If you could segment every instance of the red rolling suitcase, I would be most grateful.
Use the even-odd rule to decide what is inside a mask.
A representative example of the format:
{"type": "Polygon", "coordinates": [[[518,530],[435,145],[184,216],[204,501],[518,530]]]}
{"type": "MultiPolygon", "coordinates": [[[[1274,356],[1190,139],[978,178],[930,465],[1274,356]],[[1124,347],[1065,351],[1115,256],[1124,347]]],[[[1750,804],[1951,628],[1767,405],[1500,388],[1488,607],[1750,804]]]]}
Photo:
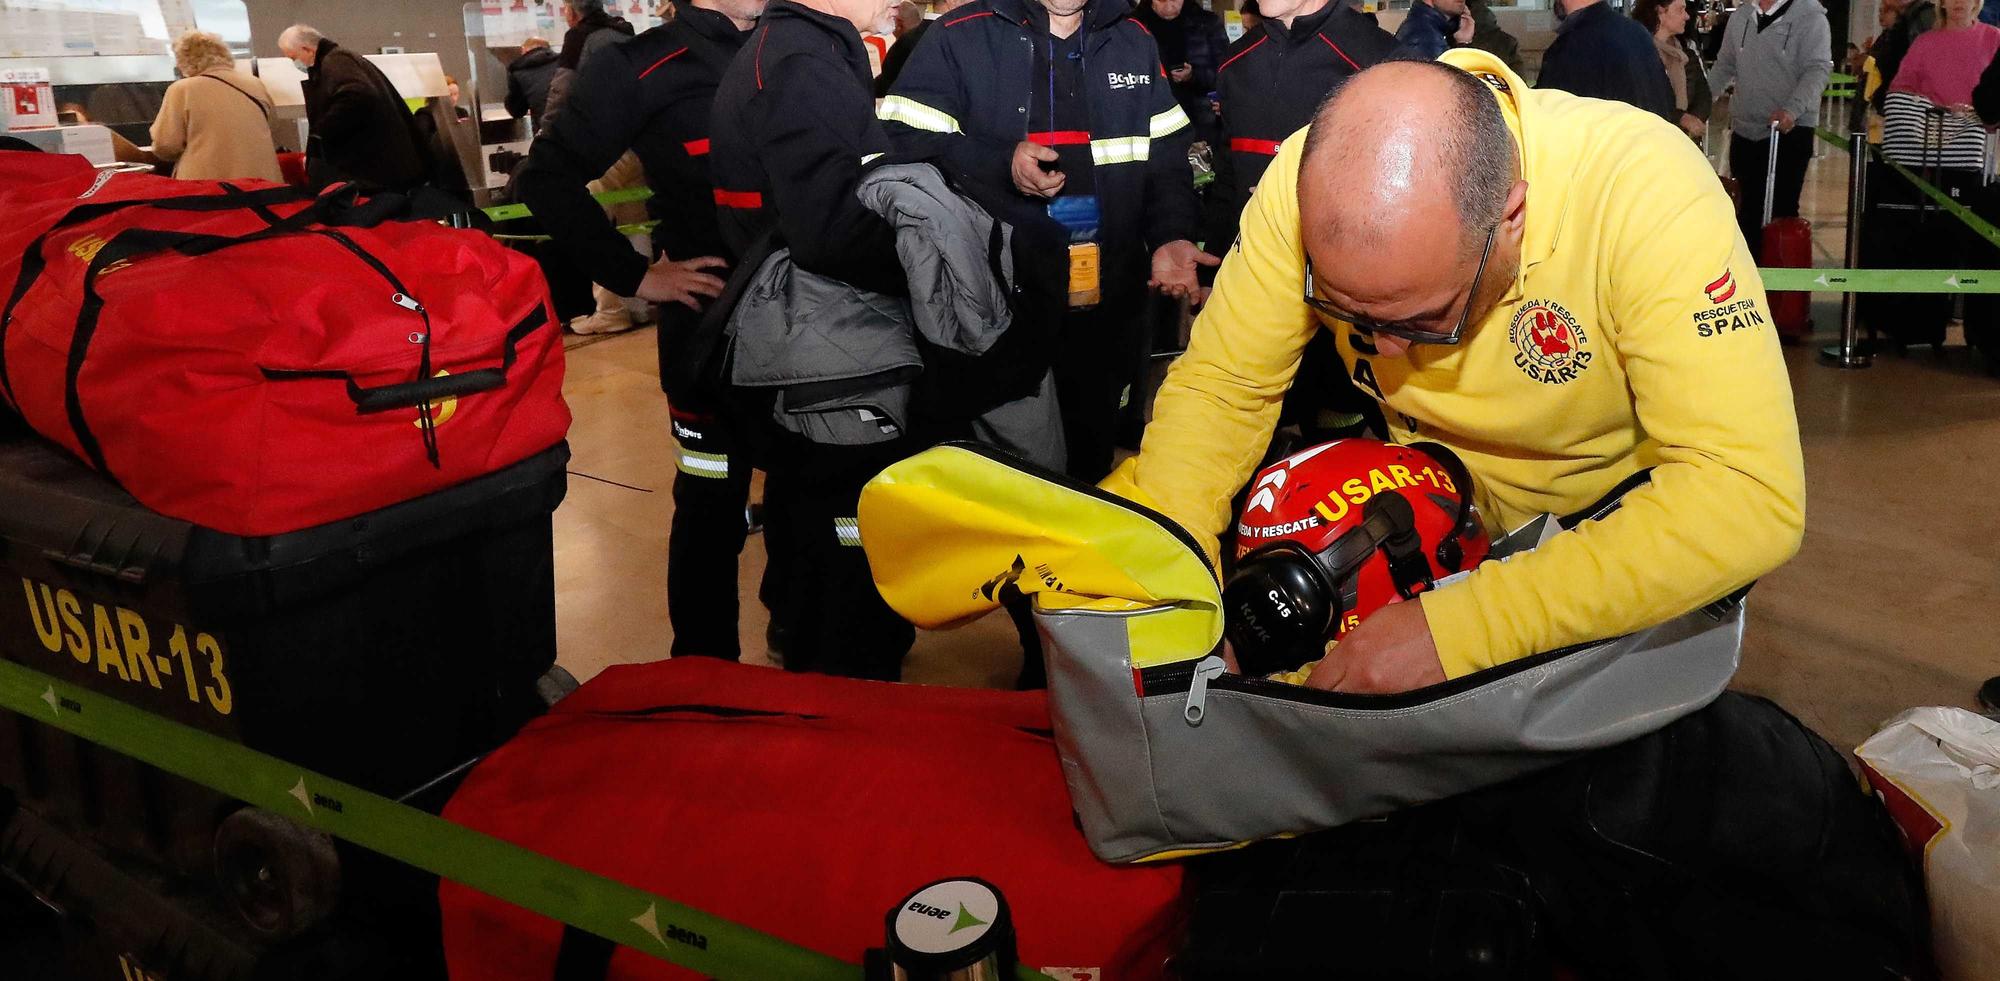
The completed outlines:
{"type": "MultiPolygon", "coordinates": [[[[1813,266],[1810,222],[1801,217],[1773,218],[1776,173],[1779,153],[1779,128],[1775,122],[1771,125],[1763,204],[1763,223],[1759,256],[1761,266],[1777,268],[1809,268],[1813,266]]],[[[1811,331],[1810,293],[1798,291],[1773,291],[1768,294],[1769,305],[1781,338],[1794,341],[1804,339],[1811,331]]]]}
{"type": "MultiPolygon", "coordinates": [[[[977,876],[1000,887],[1010,907],[1022,963],[1052,969],[1065,981],[1161,978],[1185,926],[1180,864],[1112,866],[1093,857],[1076,825],[1043,693],[941,688],[796,674],[700,657],[610,668],[536,720],[473,771],[444,810],[447,819],[853,964],[884,943],[884,914],[917,887],[938,879],[977,876]]],[[[620,948],[449,881],[441,886],[445,950],[453,979],[524,981],[687,978],[695,975],[639,950],[620,948]]]]}

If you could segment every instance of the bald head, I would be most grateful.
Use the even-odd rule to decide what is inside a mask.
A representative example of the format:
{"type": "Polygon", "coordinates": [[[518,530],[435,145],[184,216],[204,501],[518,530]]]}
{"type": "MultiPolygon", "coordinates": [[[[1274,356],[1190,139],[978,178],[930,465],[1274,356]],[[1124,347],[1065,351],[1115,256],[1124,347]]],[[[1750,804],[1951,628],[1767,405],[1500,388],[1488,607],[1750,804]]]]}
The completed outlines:
{"type": "Polygon", "coordinates": [[[1305,219],[1326,225],[1313,231],[1344,248],[1371,250],[1389,240],[1424,231],[1433,238],[1441,221],[1456,232],[1459,256],[1480,250],[1488,229],[1504,215],[1509,192],[1518,177],[1518,152],[1488,85],[1465,72],[1439,62],[1395,61],[1377,65],[1353,76],[1323,103],[1310,127],[1300,171],[1300,199],[1305,219]]]}

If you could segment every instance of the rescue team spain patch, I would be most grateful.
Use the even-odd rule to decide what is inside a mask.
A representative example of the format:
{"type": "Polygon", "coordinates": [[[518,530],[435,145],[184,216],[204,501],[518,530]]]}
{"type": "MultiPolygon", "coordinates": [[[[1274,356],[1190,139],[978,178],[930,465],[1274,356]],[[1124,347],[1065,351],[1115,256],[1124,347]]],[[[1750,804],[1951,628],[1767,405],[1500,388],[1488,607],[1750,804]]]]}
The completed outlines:
{"type": "Polygon", "coordinates": [[[1703,288],[1710,305],[1708,309],[1696,311],[1692,316],[1698,336],[1706,338],[1744,330],[1760,331],[1766,322],[1763,311],[1759,311],[1756,299],[1752,296],[1738,297],[1737,283],[1732,270],[1725,270],[1722,276],[1703,288]]]}
{"type": "Polygon", "coordinates": [[[1588,337],[1574,316],[1561,305],[1551,300],[1530,300],[1519,308],[1510,324],[1509,337],[1515,347],[1514,363],[1529,377],[1546,384],[1563,384],[1573,380],[1592,362],[1593,354],[1587,349],[1588,337]]]}

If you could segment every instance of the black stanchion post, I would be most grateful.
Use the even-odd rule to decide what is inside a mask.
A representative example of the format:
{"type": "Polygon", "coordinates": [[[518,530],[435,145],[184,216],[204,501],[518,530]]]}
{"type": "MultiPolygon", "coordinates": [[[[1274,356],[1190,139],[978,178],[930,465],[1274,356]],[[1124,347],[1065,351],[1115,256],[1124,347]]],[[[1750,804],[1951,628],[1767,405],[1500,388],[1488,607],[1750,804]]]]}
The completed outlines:
{"type": "MultiPolygon", "coordinates": [[[[1860,268],[1868,150],[1865,126],[1860,126],[1850,134],[1848,150],[1850,155],[1848,208],[1845,255],[1846,269],[1860,268]]],[[[1872,366],[1872,357],[1860,344],[1857,306],[1858,294],[1852,291],[1843,293],[1840,344],[1822,349],[1821,356],[1825,362],[1844,369],[1860,369],[1872,366]]]]}

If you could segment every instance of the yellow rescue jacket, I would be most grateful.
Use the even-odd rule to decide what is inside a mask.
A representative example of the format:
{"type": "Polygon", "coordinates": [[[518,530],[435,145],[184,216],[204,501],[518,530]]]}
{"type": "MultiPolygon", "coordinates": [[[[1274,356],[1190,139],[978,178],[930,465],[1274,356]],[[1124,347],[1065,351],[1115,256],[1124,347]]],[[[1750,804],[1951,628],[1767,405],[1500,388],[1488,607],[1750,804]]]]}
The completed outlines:
{"type": "Polygon", "coordinates": [[[1394,440],[1434,440],[1456,450],[1476,478],[1480,508],[1493,531],[1585,507],[1640,468],[1654,467],[1651,484],[1625,497],[1622,510],[1513,561],[1485,565],[1463,581],[1421,598],[1447,676],[1455,678],[1515,658],[1630,632],[1714,601],[1781,564],[1796,552],[1803,529],[1803,463],[1790,386],[1757,268],[1737,228],[1729,199],[1700,151],[1673,126],[1623,104],[1530,88],[1491,54],[1459,48],[1440,59],[1488,81],[1522,153],[1527,209],[1520,275],[1505,300],[1455,347],[1417,346],[1403,359],[1358,354],[1350,325],[1324,323],[1302,302],[1303,264],[1297,186],[1304,131],[1287,139],[1248,206],[1187,351],[1168,373],[1140,452],[1104,483],[1194,530],[1212,556],[1232,499],[1261,460],[1307,340],[1332,328],[1349,374],[1384,406],[1394,440]]]}

